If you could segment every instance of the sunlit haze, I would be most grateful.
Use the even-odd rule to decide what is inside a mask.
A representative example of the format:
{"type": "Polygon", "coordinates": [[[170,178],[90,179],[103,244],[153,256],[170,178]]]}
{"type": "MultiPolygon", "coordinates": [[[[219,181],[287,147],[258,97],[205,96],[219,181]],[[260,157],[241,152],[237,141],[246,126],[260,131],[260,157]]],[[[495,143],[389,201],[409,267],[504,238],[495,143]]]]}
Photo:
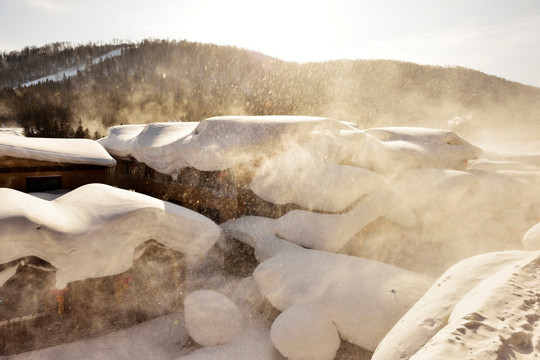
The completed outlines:
{"type": "Polygon", "coordinates": [[[232,0],[228,1],[211,0],[189,1],[156,0],[82,1],[60,0],[1,0],[0,5],[0,51],[19,50],[26,46],[40,46],[51,42],[64,41],[80,44],[117,39],[136,42],[146,38],[194,41],[236,46],[253,50],[288,61],[319,61],[342,58],[353,59],[393,59],[425,64],[466,67],[515,81],[540,87],[540,69],[537,65],[540,57],[540,2],[534,0],[500,1],[483,0],[473,1],[459,0],[449,1],[411,0],[406,2],[393,0],[363,1],[344,0],[330,1],[285,0],[265,1],[232,0]]]}

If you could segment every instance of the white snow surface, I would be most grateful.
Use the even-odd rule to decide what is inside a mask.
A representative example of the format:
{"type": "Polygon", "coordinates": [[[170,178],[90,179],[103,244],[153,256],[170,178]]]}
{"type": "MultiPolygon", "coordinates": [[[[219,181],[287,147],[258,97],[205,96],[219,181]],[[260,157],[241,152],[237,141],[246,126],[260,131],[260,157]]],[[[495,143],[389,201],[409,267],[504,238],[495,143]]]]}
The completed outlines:
{"type": "Polygon", "coordinates": [[[258,258],[263,259],[273,256],[282,250],[294,250],[299,245],[307,248],[331,252],[338,252],[356,234],[367,225],[380,217],[385,217],[405,226],[412,226],[415,220],[415,214],[406,206],[401,203],[398,197],[389,192],[378,192],[363,198],[348,212],[336,214],[329,214],[298,210],[290,211],[278,219],[271,219],[253,216],[240,217],[220,225],[226,234],[254,248],[258,258]]]}
{"type": "Polygon", "coordinates": [[[276,347],[283,355],[292,360],[329,360],[334,359],[341,342],[337,329],[325,312],[316,305],[312,304],[301,304],[297,303],[280,314],[273,323],[271,329],[271,338],[276,347]]]}
{"type": "Polygon", "coordinates": [[[95,141],[87,139],[68,139],[46,138],[28,138],[16,132],[0,132],[0,157],[7,156],[45,161],[78,164],[98,165],[111,167],[116,165],[116,162],[104,148],[100,144],[95,141]]]}
{"type": "MultiPolygon", "coordinates": [[[[433,279],[423,275],[371,260],[343,255],[305,249],[291,252],[282,252],[258,265],[254,273],[260,291],[276,308],[283,312],[297,303],[317,305],[321,312],[327,315],[336,327],[341,337],[352,343],[369,350],[374,350],[387,332],[425,292],[433,284],[433,279]]],[[[297,324],[300,328],[306,324],[297,324]]]]}
{"type": "Polygon", "coordinates": [[[276,220],[264,217],[252,216],[244,216],[237,219],[230,220],[220,225],[225,234],[230,237],[238,240],[254,248],[256,260],[261,262],[274,256],[283,251],[289,251],[302,250],[302,247],[286,240],[281,239],[276,236],[276,220]]]}
{"type": "Polygon", "coordinates": [[[363,130],[348,130],[342,132],[341,151],[345,161],[364,168],[371,169],[382,174],[394,174],[404,169],[417,168],[434,168],[462,170],[466,168],[467,161],[476,158],[482,154],[482,150],[463,139],[451,131],[439,129],[404,127],[389,127],[385,128],[375,128],[363,130]]]}
{"type": "MultiPolygon", "coordinates": [[[[224,344],[199,348],[185,348],[188,332],[172,326],[178,318],[159,329],[145,324],[103,337],[35,352],[33,358],[72,358],[84,352],[106,358],[150,358],[150,352],[121,350],[140,345],[155,350],[158,358],[213,359],[279,359],[275,349],[292,359],[333,359],[340,338],[375,352],[374,360],[411,359],[533,359],[540,349],[538,275],[540,253],[529,251],[509,251],[484,254],[458,263],[434,282],[432,277],[366,258],[330,253],[349,251],[347,245],[356,244],[359,256],[381,256],[390,263],[405,262],[410,267],[428,273],[435,266],[445,266],[436,276],[458,260],[489,249],[517,249],[538,250],[538,223],[540,219],[539,152],[484,152],[452,133],[444,130],[412,128],[385,128],[361,130],[352,124],[319,118],[275,117],[224,117],[204,120],[200,123],[162,123],[112,127],[108,137],[100,141],[113,155],[124,158],[133,157],[161,172],[175,175],[186,165],[201,170],[221,170],[241,165],[253,166],[254,178],[248,187],[262,198],[278,204],[294,203],[306,209],[289,212],[277,220],[249,215],[221,224],[222,232],[253,247],[260,263],[253,276],[243,280],[243,300],[230,294],[236,280],[231,275],[216,278],[217,261],[203,271],[206,277],[198,282],[186,281],[192,291],[220,283],[220,292],[237,305],[245,322],[242,331],[224,344]],[[254,305],[263,296],[282,313],[273,322],[254,305]],[[380,217],[392,220],[365,227],[380,217]],[[178,340],[169,341],[173,335],[162,335],[172,330],[178,340]],[[247,313],[245,303],[252,303],[247,313]]],[[[15,244],[7,250],[1,246],[10,241],[0,233],[0,262],[12,260],[4,254],[25,249],[47,253],[58,250],[66,262],[52,264],[81,277],[94,276],[90,272],[79,275],[73,265],[81,261],[67,252],[91,252],[100,274],[109,273],[106,256],[118,257],[125,266],[131,265],[133,255],[125,256],[124,243],[95,243],[108,251],[99,253],[78,241],[92,240],[110,232],[113,239],[131,238],[134,232],[145,232],[150,218],[157,229],[151,237],[173,248],[180,245],[157,239],[174,232],[176,241],[183,242],[185,228],[173,227],[177,218],[150,210],[128,212],[133,200],[115,195],[107,206],[92,198],[100,191],[87,191],[78,201],[89,205],[66,212],[70,201],[61,200],[72,193],[48,201],[17,196],[10,208],[26,216],[10,215],[8,234],[15,244]],[[127,222],[126,228],[112,230],[112,225],[127,222]],[[27,230],[19,239],[16,226],[27,230]],[[42,230],[51,234],[35,241],[42,230]]],[[[188,220],[208,249],[221,233],[212,222],[188,220]]],[[[196,307],[220,303],[209,299],[196,302],[196,307]]],[[[206,322],[200,317],[195,328],[204,329],[206,322]]],[[[2,191],[0,208],[8,197],[2,191]]],[[[5,268],[5,279],[14,270],[5,268]]],[[[220,325],[203,335],[211,336],[220,325]]]]}
{"type": "Polygon", "coordinates": [[[183,325],[183,316],[179,314],[172,314],[154,319],[135,326],[105,335],[34,351],[13,355],[8,359],[25,360],[44,359],[69,360],[73,359],[100,360],[108,359],[113,360],[161,359],[166,360],[177,359],[181,357],[183,345],[188,341],[189,335],[183,325]]]}
{"type": "Polygon", "coordinates": [[[493,359],[499,360],[513,358],[518,353],[520,359],[534,358],[536,353],[533,349],[540,342],[540,332],[537,321],[540,317],[538,305],[538,269],[540,265],[540,252],[508,251],[483,254],[460,262],[452,267],[438,279],[426,293],[389,332],[374,353],[372,360],[441,359],[493,359]]]}
{"type": "Polygon", "coordinates": [[[135,248],[148,240],[153,239],[175,250],[185,253],[202,254],[212,247],[221,235],[220,228],[206,217],[188,209],[141,194],[101,184],[89,184],[76,189],[65,195],[49,201],[7,188],[0,188],[0,226],[3,230],[0,234],[0,263],[5,263],[27,256],[35,256],[47,261],[57,268],[56,275],[56,286],[63,289],[69,282],[88,278],[112,275],[125,271],[131,267],[135,248]]]}
{"type": "Polygon", "coordinates": [[[527,250],[531,251],[540,250],[540,222],[533,226],[525,233],[523,237],[523,241],[524,249],[527,250]]]}
{"type": "Polygon", "coordinates": [[[387,187],[385,179],[381,176],[371,171],[357,167],[325,162],[315,158],[310,154],[293,149],[268,160],[257,172],[250,185],[253,192],[259,195],[265,200],[277,204],[295,203],[305,208],[330,212],[340,212],[351,206],[359,199],[387,187]]]}
{"type": "Polygon", "coordinates": [[[387,184],[384,178],[378,174],[405,168],[421,168],[425,167],[459,169],[464,169],[468,160],[476,158],[482,151],[449,131],[432,129],[398,128],[383,128],[362,131],[346,123],[326,118],[299,116],[230,116],[205,119],[199,123],[168,122],[143,125],[123,125],[110,128],[107,137],[98,140],[112,155],[124,158],[132,157],[158,171],[176,177],[184,167],[192,167],[202,171],[220,171],[243,165],[254,173],[249,188],[262,199],[278,204],[294,203],[307,209],[331,212],[339,212],[349,208],[362,197],[383,189],[387,184]],[[322,187],[326,188],[324,192],[318,191],[322,187]]]}
{"type": "Polygon", "coordinates": [[[312,117],[296,116],[250,116],[248,117],[218,117],[206,119],[198,123],[167,122],[144,125],[123,125],[110,128],[107,137],[98,140],[111,154],[124,157],[129,156],[145,163],[156,170],[171,175],[178,173],[182,168],[189,166],[205,171],[224,170],[245,162],[252,161],[264,155],[261,151],[266,150],[269,154],[289,137],[297,141],[310,135],[308,130],[320,126],[340,127],[339,123],[329,119],[312,117]]]}
{"type": "Polygon", "coordinates": [[[184,301],[184,312],[186,327],[192,339],[202,346],[213,346],[227,343],[239,336],[244,328],[244,322],[239,309],[229,298],[215,291],[209,290],[199,290],[189,294],[184,301]]]}
{"type": "Polygon", "coordinates": [[[390,219],[405,226],[412,226],[416,216],[408,207],[404,205],[391,193],[379,192],[361,199],[356,206],[347,213],[339,214],[325,214],[299,210],[293,210],[276,220],[275,232],[278,237],[299,245],[313,249],[334,252],[338,252],[354,235],[371,222],[382,216],[390,219]]]}
{"type": "Polygon", "coordinates": [[[426,168],[420,169],[412,169],[404,171],[390,180],[393,191],[401,195],[406,204],[415,209],[438,208],[442,206],[450,206],[461,201],[464,196],[465,196],[477,187],[477,182],[475,176],[468,172],[455,170],[426,168]]]}

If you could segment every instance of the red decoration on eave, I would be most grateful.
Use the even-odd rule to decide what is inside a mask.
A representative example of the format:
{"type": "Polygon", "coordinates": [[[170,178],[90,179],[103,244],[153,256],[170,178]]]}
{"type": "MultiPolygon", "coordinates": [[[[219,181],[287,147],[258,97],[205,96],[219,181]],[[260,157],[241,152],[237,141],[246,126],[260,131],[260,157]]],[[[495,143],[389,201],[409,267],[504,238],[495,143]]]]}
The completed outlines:
{"type": "Polygon", "coordinates": [[[126,285],[132,282],[132,278],[131,274],[130,276],[127,276],[117,279],[117,283],[121,285],[126,285]]]}

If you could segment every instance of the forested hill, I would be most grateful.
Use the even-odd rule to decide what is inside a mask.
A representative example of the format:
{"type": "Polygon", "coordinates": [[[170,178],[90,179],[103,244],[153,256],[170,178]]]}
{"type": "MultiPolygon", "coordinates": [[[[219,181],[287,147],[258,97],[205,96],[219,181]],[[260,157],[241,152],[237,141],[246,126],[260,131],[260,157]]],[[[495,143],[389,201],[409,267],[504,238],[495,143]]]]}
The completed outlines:
{"type": "Polygon", "coordinates": [[[281,114],[326,116],[357,123],[364,127],[405,125],[448,128],[449,121],[459,133],[492,128],[507,132],[526,126],[528,134],[540,128],[540,89],[509,81],[466,68],[426,66],[387,60],[346,60],[301,64],[283,61],[255,52],[233,47],[179,41],[146,40],[140,43],[89,44],[74,47],[65,43],[57,43],[38,48],[26,48],[19,52],[2,53],[0,60],[0,125],[8,126],[19,125],[24,127],[29,135],[48,136],[73,136],[78,125],[77,136],[87,136],[96,130],[102,134],[107,127],[117,124],[140,123],[172,120],[197,121],[216,115],[245,115],[281,114]],[[73,75],[31,86],[21,84],[75,67],[73,75]],[[95,60],[114,49],[121,49],[118,56],[95,60]]]}

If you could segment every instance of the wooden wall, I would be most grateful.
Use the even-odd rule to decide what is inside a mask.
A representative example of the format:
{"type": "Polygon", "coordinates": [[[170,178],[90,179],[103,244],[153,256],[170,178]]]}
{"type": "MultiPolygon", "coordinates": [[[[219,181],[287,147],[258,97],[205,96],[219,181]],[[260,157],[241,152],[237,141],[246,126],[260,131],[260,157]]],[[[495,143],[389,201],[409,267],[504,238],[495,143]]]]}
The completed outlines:
{"type": "MultiPolygon", "coordinates": [[[[31,159],[26,159],[10,157],[0,157],[0,187],[6,187],[25,192],[29,192],[34,191],[35,187],[29,186],[28,183],[35,184],[39,177],[45,180],[45,187],[47,182],[45,178],[50,178],[61,177],[61,189],[71,190],[86,184],[93,183],[107,183],[107,167],[94,165],[57,163],[40,161],[31,159]]],[[[50,185],[53,186],[54,181],[50,180],[50,185]]],[[[54,189],[45,189],[49,191],[54,189]]]]}

